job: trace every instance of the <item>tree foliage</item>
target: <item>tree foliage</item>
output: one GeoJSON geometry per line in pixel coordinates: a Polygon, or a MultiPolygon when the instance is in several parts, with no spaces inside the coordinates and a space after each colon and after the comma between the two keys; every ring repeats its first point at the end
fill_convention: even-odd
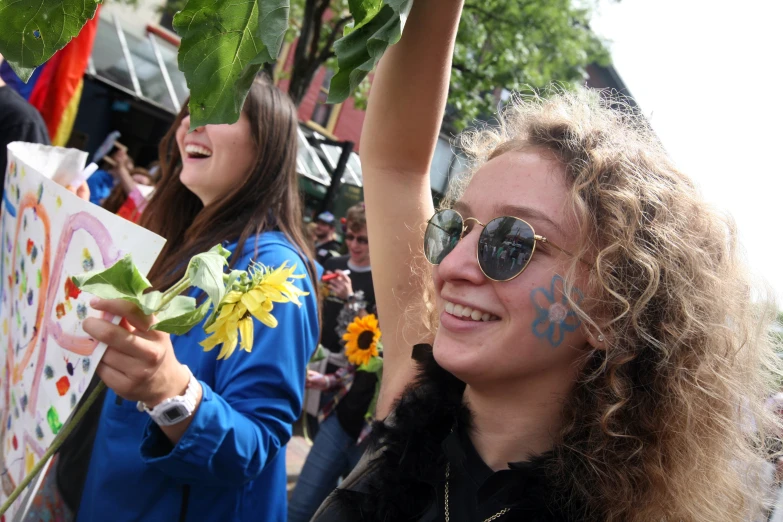
{"type": "Polygon", "coordinates": [[[605,45],[590,29],[589,23],[591,12],[589,6],[575,7],[573,0],[466,0],[455,47],[449,102],[455,116],[455,126],[460,128],[477,117],[493,114],[499,101],[499,89],[518,91],[541,88],[554,81],[565,85],[581,83],[586,79],[586,67],[592,63],[606,64],[610,60],[605,45]]]}
{"type": "MultiPolygon", "coordinates": [[[[329,102],[339,102],[358,89],[360,107],[367,88],[363,81],[386,49],[400,38],[405,15],[413,0],[250,0],[240,3],[224,0],[169,0],[164,8],[176,12],[173,27],[183,37],[178,60],[191,92],[191,125],[235,122],[253,77],[264,67],[272,68],[284,40],[296,41],[288,91],[297,103],[301,101],[320,66],[326,65],[334,71],[330,88],[329,102]]],[[[494,113],[502,89],[513,90],[542,87],[553,80],[570,85],[584,80],[588,63],[609,61],[605,47],[589,28],[590,4],[574,5],[575,0],[467,0],[456,43],[449,104],[454,126],[459,128],[477,117],[494,113]]],[[[90,9],[84,8],[85,0],[41,0],[54,13],[77,13],[62,24],[61,16],[33,17],[25,1],[0,0],[0,51],[25,77],[70,40],[87,20],[99,0],[90,0],[90,9]],[[59,37],[53,42],[34,37],[56,33],[59,37]]],[[[131,4],[136,0],[119,0],[131,4]]]]}

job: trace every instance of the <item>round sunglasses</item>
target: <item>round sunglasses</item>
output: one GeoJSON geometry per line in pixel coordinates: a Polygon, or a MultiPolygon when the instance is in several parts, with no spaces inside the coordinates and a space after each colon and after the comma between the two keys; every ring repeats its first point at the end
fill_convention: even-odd
{"type": "Polygon", "coordinates": [[[468,229],[467,221],[472,221],[483,227],[477,243],[477,258],[479,266],[484,275],[491,280],[501,282],[512,280],[524,271],[528,265],[535,251],[537,242],[545,243],[568,255],[572,254],[553,243],[545,237],[535,234],[533,227],[522,219],[511,216],[503,216],[495,218],[485,224],[474,218],[463,218],[456,210],[446,209],[435,213],[428,222],[424,237],[424,246],[425,256],[431,264],[438,265],[456,246],[468,229]]]}

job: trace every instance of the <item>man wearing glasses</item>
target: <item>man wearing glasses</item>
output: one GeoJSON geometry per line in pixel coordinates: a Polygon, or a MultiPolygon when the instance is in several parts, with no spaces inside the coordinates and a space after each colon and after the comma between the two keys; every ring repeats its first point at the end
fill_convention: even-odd
{"type": "MultiPolygon", "coordinates": [[[[310,392],[317,390],[321,392],[317,434],[290,501],[288,522],[309,521],[321,503],[336,486],[339,477],[347,475],[357,463],[366,448],[366,439],[370,426],[365,417],[375,392],[376,374],[356,370],[345,359],[342,337],[348,325],[359,315],[375,313],[375,296],[372,281],[364,203],[349,208],[346,217],[345,243],[348,249],[348,255],[327,260],[324,265],[325,273],[322,333],[321,343],[328,352],[328,357],[316,364],[321,364],[320,371],[308,370],[306,385],[310,392]]],[[[310,432],[316,431],[312,411],[308,411],[310,432]]]]}

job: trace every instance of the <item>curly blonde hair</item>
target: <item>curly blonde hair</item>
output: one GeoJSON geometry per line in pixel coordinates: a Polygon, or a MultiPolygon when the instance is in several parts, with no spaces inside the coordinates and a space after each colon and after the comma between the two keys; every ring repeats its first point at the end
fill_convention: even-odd
{"type": "MultiPolygon", "coordinates": [[[[590,520],[621,521],[746,521],[760,509],[764,488],[761,473],[768,431],[779,424],[763,406],[780,371],[767,328],[772,308],[752,299],[750,277],[739,257],[735,224],[706,205],[692,181],[675,168],[644,117],[620,96],[610,93],[578,88],[575,92],[554,91],[550,96],[517,97],[500,113],[499,125],[470,131],[461,136],[460,145],[472,160],[472,173],[490,159],[509,151],[536,150],[555,155],[564,167],[570,192],[570,210],[580,228],[581,244],[565,277],[567,289],[574,283],[579,258],[594,259],[582,306],[571,304],[594,334],[606,337],[603,349],[589,351],[573,395],[564,406],[564,426],[556,442],[552,478],[574,497],[567,499],[585,507],[590,520]]],[[[459,187],[443,202],[446,206],[461,193],[459,187]]]]}

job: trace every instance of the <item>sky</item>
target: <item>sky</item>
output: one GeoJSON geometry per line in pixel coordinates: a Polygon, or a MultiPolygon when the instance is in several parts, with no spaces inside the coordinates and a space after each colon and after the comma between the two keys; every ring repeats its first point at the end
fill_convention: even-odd
{"type": "Polygon", "coordinates": [[[615,68],[640,106],[679,168],[694,179],[709,202],[732,215],[737,223],[748,263],[755,274],[769,285],[777,296],[778,308],[783,309],[783,137],[783,11],[782,0],[746,0],[742,2],[722,0],[601,0],[591,27],[608,42],[615,68]]]}

